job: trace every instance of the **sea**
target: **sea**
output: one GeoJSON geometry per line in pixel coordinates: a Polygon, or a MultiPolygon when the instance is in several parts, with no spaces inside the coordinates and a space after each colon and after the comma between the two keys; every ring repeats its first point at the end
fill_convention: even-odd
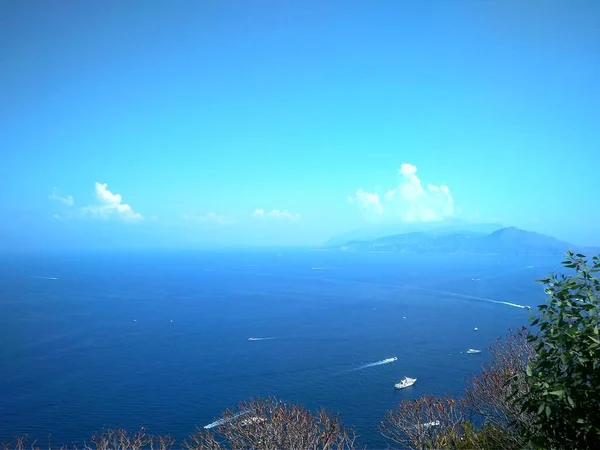
{"type": "Polygon", "coordinates": [[[538,279],[559,268],[555,258],[480,256],[413,256],[391,253],[282,249],[209,250],[57,253],[5,255],[0,257],[0,442],[25,434],[45,446],[80,443],[106,428],[146,429],[153,434],[169,434],[180,441],[197,429],[216,421],[222,411],[250,398],[275,396],[287,402],[300,403],[313,410],[321,407],[340,414],[344,424],[355,428],[360,443],[371,448],[385,448],[388,444],[376,431],[386,411],[402,401],[428,394],[462,396],[466,379],[479,371],[490,355],[486,350],[500,335],[525,324],[545,297],[538,279]],[[410,389],[394,390],[394,384],[407,375],[418,380],[410,389]],[[481,349],[481,354],[466,354],[468,348],[481,349]]]}

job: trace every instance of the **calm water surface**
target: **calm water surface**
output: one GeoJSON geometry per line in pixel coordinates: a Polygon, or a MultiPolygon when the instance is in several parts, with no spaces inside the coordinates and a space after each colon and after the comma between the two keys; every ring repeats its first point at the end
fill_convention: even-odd
{"type": "Polygon", "coordinates": [[[391,254],[284,250],[262,251],[96,253],[72,255],[13,256],[0,259],[0,441],[25,433],[46,443],[50,433],[54,442],[80,442],[105,427],[146,428],[155,433],[170,433],[179,439],[216,418],[221,411],[247,398],[272,395],[313,408],[321,406],[341,413],[345,423],[356,427],[363,443],[372,448],[386,447],[375,429],[386,411],[399,401],[427,394],[461,394],[465,378],[479,369],[487,354],[466,355],[467,348],[485,349],[500,334],[527,323],[529,310],[493,301],[535,306],[545,299],[541,287],[533,281],[557,268],[555,260],[487,257],[410,257],[391,254]],[[406,375],[419,379],[410,389],[395,391],[392,385],[406,375]],[[396,363],[368,365],[396,355],[396,363]]]}

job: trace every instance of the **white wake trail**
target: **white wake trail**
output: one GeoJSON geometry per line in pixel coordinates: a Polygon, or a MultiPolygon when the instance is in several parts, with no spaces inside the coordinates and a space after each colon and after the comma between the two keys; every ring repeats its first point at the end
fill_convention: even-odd
{"type": "Polygon", "coordinates": [[[399,359],[396,357],[390,357],[392,358],[387,358],[382,360],[371,363],[366,364],[351,370],[352,371],[361,370],[372,367],[388,364],[396,361],[399,359]]]}
{"type": "Polygon", "coordinates": [[[256,341],[271,340],[276,339],[273,337],[250,337],[249,336],[248,341],[256,341]]]}
{"type": "Polygon", "coordinates": [[[474,296],[465,294],[461,294],[449,291],[440,290],[424,288],[414,287],[410,287],[410,289],[442,294],[456,297],[476,300],[488,302],[490,303],[501,304],[522,309],[532,309],[526,305],[521,305],[509,302],[495,300],[483,297],[474,296]]]}
{"type": "Polygon", "coordinates": [[[524,309],[531,309],[531,307],[526,305],[521,305],[509,302],[500,301],[488,300],[491,302],[499,304],[503,304],[514,307],[524,309]]]}
{"type": "Polygon", "coordinates": [[[220,419],[209,424],[204,426],[205,429],[210,429],[229,422],[243,415],[250,413],[250,411],[243,411],[241,412],[236,414],[231,417],[227,418],[220,419]]]}

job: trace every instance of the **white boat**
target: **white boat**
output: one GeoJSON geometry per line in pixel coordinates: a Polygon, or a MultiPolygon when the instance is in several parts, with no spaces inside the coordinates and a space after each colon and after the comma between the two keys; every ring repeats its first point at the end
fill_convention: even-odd
{"type": "Polygon", "coordinates": [[[395,384],[395,389],[401,389],[409,387],[413,385],[417,380],[416,378],[404,377],[399,383],[395,384]]]}
{"type": "Polygon", "coordinates": [[[435,426],[440,426],[440,421],[437,420],[435,421],[428,422],[424,424],[423,425],[424,428],[429,428],[435,426]]]}
{"type": "Polygon", "coordinates": [[[480,350],[469,348],[466,353],[469,354],[474,354],[481,353],[481,350],[480,350]]]}
{"type": "Polygon", "coordinates": [[[475,326],[474,331],[478,331],[478,327],[476,327],[475,326]]]}
{"type": "Polygon", "coordinates": [[[254,424],[259,423],[266,421],[266,419],[261,417],[253,416],[255,417],[253,417],[246,419],[245,419],[240,422],[242,426],[246,426],[254,424]]]}
{"type": "Polygon", "coordinates": [[[440,422],[439,420],[435,420],[435,421],[428,422],[420,425],[415,425],[415,428],[420,429],[427,429],[433,427],[440,426],[440,422]]]}

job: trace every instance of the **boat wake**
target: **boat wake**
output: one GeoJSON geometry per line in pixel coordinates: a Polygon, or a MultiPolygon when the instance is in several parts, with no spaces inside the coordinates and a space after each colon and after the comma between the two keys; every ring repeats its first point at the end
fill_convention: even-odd
{"type": "Polygon", "coordinates": [[[397,361],[398,357],[390,357],[392,358],[387,358],[376,362],[365,364],[359,367],[355,368],[350,371],[353,371],[362,370],[367,368],[388,364],[397,361]]]}
{"type": "Polygon", "coordinates": [[[39,276],[34,276],[34,278],[39,279],[55,280],[59,280],[58,279],[57,277],[39,276]]]}
{"type": "Polygon", "coordinates": [[[243,411],[241,412],[236,414],[231,417],[220,419],[213,422],[209,424],[204,426],[204,429],[210,429],[227,423],[239,417],[250,413],[250,411],[243,411]]]}
{"type": "Polygon", "coordinates": [[[524,309],[532,309],[526,305],[522,305],[509,302],[502,301],[490,299],[490,298],[474,296],[470,295],[457,293],[449,291],[433,289],[415,287],[411,287],[411,289],[421,291],[437,293],[461,298],[470,299],[492,303],[497,304],[501,304],[517,308],[524,309]]]}
{"type": "Polygon", "coordinates": [[[271,340],[276,339],[273,337],[250,337],[249,336],[248,341],[256,341],[271,340]]]}
{"type": "Polygon", "coordinates": [[[500,301],[488,300],[491,302],[499,304],[502,304],[518,308],[525,309],[531,309],[531,307],[526,305],[521,305],[509,302],[500,301]]]}

